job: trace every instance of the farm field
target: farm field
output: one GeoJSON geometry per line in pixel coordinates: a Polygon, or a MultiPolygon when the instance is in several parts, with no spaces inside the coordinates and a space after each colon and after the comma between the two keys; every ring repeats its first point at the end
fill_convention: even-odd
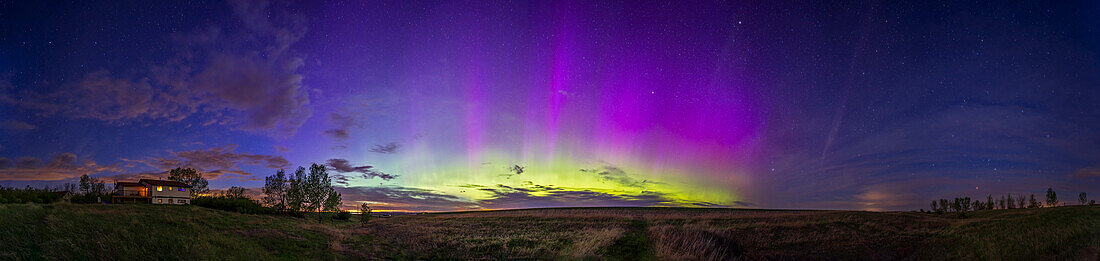
{"type": "Polygon", "coordinates": [[[652,260],[807,259],[899,259],[1030,260],[1035,259],[1096,260],[1100,244],[1100,207],[1090,206],[976,211],[964,217],[906,212],[814,211],[671,208],[558,208],[401,215],[387,218],[375,217],[364,227],[353,216],[351,220],[328,220],[320,223],[314,218],[242,214],[191,206],[45,204],[0,205],[0,260],[113,260],[170,259],[182,256],[198,259],[274,260],[285,259],[340,260],[403,259],[573,259],[652,260]]]}

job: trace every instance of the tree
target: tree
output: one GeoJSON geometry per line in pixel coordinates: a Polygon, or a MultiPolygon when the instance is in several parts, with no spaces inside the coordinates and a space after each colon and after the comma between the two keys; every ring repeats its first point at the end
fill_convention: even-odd
{"type": "Polygon", "coordinates": [[[1010,195],[1012,194],[1008,194],[1006,204],[1007,202],[1007,207],[1008,209],[1012,209],[1016,208],[1016,203],[1015,198],[1010,195]]]}
{"type": "Polygon", "coordinates": [[[366,203],[362,203],[360,207],[360,211],[361,215],[360,220],[361,224],[366,225],[369,221],[371,217],[371,214],[372,210],[368,204],[366,203]]]}
{"type": "Polygon", "coordinates": [[[83,194],[87,194],[91,191],[92,187],[92,178],[86,174],[85,174],[80,177],[79,181],[79,185],[80,191],[83,194]]]}
{"type": "Polygon", "coordinates": [[[72,183],[65,183],[61,189],[59,190],[63,191],[67,191],[71,193],[75,194],[80,191],[79,190],[77,185],[72,183]]]}
{"type": "Polygon", "coordinates": [[[947,199],[940,199],[940,212],[947,212],[951,204],[947,199]]]}
{"type": "MultiPolygon", "coordinates": [[[[296,212],[300,211],[309,212],[317,212],[319,221],[322,219],[321,212],[338,210],[341,200],[340,194],[336,192],[334,187],[324,165],[312,164],[307,175],[304,167],[299,167],[293,175],[287,179],[289,184],[286,189],[285,198],[287,210],[296,212]]],[[[277,177],[272,179],[277,181],[277,177]]]]}
{"type": "Polygon", "coordinates": [[[1087,200],[1087,196],[1085,192],[1082,192],[1079,194],[1078,201],[1080,205],[1084,205],[1088,202],[1087,200]]]}
{"type": "Polygon", "coordinates": [[[335,191],[330,178],[324,165],[312,164],[304,186],[305,190],[303,194],[308,202],[307,210],[311,212],[317,212],[319,223],[322,218],[321,212],[337,210],[341,202],[341,195],[335,191]]]}
{"type": "Polygon", "coordinates": [[[226,197],[231,198],[246,198],[246,190],[245,188],[233,186],[233,187],[228,188],[224,193],[226,197]]]}
{"type": "Polygon", "coordinates": [[[981,200],[976,200],[973,205],[973,210],[977,211],[978,210],[984,210],[984,206],[985,206],[984,202],[980,201],[981,200]]]}
{"type": "Polygon", "coordinates": [[[305,168],[300,165],[293,175],[289,178],[289,182],[285,196],[287,209],[292,212],[298,212],[302,210],[303,202],[305,201],[304,194],[304,186],[303,181],[305,178],[305,168]]]}
{"type": "Polygon", "coordinates": [[[339,207],[341,203],[342,199],[341,194],[335,191],[336,190],[331,190],[323,205],[323,210],[331,212],[337,211],[341,211],[339,207]]]}
{"type": "Polygon", "coordinates": [[[1038,208],[1041,206],[1039,202],[1040,201],[1037,201],[1033,193],[1030,196],[1028,208],[1038,208]]]}
{"type": "Polygon", "coordinates": [[[170,180],[185,183],[191,186],[190,192],[191,196],[195,196],[209,192],[208,186],[208,182],[202,175],[192,168],[176,168],[169,172],[168,180],[170,180]]]}
{"type": "Polygon", "coordinates": [[[1046,195],[1046,203],[1048,207],[1053,207],[1057,205],[1058,203],[1056,192],[1051,188],[1048,188],[1046,195]]]}
{"type": "Polygon", "coordinates": [[[1017,198],[1017,203],[1018,203],[1017,207],[1020,208],[1026,208],[1027,205],[1025,197],[1023,195],[1019,195],[1017,198]]]}
{"type": "Polygon", "coordinates": [[[935,212],[939,212],[938,209],[938,205],[936,200],[933,200],[931,203],[931,207],[930,211],[935,212]]]}
{"type": "Polygon", "coordinates": [[[264,204],[280,212],[285,212],[287,207],[286,194],[288,189],[287,178],[284,170],[279,169],[275,175],[265,177],[265,185],[263,189],[264,196],[263,201],[264,204]]]}
{"type": "Polygon", "coordinates": [[[994,197],[993,199],[992,195],[987,195],[987,199],[985,209],[991,210],[995,208],[996,204],[995,203],[994,197]]]}

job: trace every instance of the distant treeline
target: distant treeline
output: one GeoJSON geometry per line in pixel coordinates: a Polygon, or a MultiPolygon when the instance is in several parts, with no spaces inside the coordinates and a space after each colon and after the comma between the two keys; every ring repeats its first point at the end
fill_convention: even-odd
{"type": "MultiPolygon", "coordinates": [[[[1065,203],[1060,203],[1058,199],[1057,194],[1051,187],[1047,189],[1045,202],[1039,201],[1033,193],[1028,198],[1021,194],[1015,196],[1008,194],[996,199],[991,195],[987,195],[985,202],[978,199],[973,200],[969,197],[957,197],[952,200],[946,199],[933,200],[930,205],[931,209],[927,211],[920,209],[920,212],[924,212],[940,214],[947,213],[954,213],[963,215],[967,212],[972,211],[1002,209],[1055,207],[1065,203]]],[[[1078,193],[1077,203],[1080,205],[1094,205],[1096,200],[1088,200],[1085,192],[1078,193]]]]}
{"type": "Polygon", "coordinates": [[[28,185],[24,188],[11,188],[0,186],[0,204],[11,204],[30,203],[45,204],[59,202],[67,200],[73,203],[92,203],[109,202],[111,198],[110,191],[107,185],[102,180],[84,175],[80,177],[79,184],[67,183],[62,186],[53,188],[44,187],[42,188],[34,188],[28,185]]]}

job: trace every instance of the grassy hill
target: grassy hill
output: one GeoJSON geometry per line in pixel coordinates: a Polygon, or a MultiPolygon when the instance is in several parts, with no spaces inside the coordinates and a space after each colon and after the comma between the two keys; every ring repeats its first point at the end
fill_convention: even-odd
{"type": "Polygon", "coordinates": [[[257,260],[288,259],[330,260],[371,259],[504,259],[527,258],[646,260],[659,259],[790,259],[973,259],[1018,260],[1051,259],[1096,260],[1100,244],[1100,206],[978,211],[961,220],[951,216],[901,212],[813,211],[657,208],[569,208],[447,213],[376,218],[366,228],[352,221],[318,223],[315,219],[243,214],[187,206],[51,204],[47,205],[0,205],[0,260],[58,260],[238,259],[257,260]]]}

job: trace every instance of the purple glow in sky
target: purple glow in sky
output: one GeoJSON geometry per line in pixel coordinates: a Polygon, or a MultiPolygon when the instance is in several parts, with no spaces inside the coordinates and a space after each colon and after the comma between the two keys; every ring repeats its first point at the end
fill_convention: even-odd
{"type": "Polygon", "coordinates": [[[65,5],[31,2],[4,4],[0,23],[0,185],[58,186],[84,174],[118,180],[163,176],[166,169],[192,166],[206,173],[213,188],[258,187],[277,169],[326,162],[338,175],[346,206],[367,202],[383,210],[435,211],[566,206],[678,206],[904,210],[921,209],[930,198],[1036,193],[1046,189],[1093,192],[1100,184],[1100,107],[1096,3],[959,4],[857,2],[853,3],[525,1],[451,1],[406,3],[219,1],[207,3],[77,3],[65,5]]]}

